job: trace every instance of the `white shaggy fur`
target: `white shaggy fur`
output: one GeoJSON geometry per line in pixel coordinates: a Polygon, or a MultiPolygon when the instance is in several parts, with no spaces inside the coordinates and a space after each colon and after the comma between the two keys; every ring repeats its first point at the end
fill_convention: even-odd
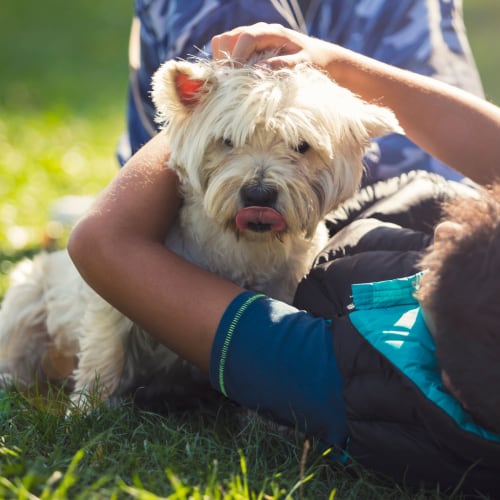
{"type": "MultiPolygon", "coordinates": [[[[170,61],[160,67],[153,80],[153,99],[171,147],[170,166],[179,174],[184,202],[176,225],[167,237],[167,245],[178,253],[206,268],[242,285],[291,302],[297,282],[306,274],[314,256],[326,241],[326,230],[321,221],[325,215],[356,190],[362,173],[362,157],[370,139],[400,129],[392,111],[364,102],[317,70],[305,65],[273,72],[258,66],[237,67],[227,63],[170,61]]],[[[79,276],[65,251],[37,255],[34,260],[22,263],[15,271],[0,313],[0,372],[14,380],[21,387],[66,382],[74,402],[84,409],[90,404],[86,395],[98,390],[98,401],[120,395],[133,388],[151,373],[167,373],[177,358],[93,292],[79,276]]]]}

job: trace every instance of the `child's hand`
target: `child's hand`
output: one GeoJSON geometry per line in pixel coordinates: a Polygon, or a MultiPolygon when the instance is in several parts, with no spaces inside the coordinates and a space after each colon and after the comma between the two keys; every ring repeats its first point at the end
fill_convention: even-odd
{"type": "Polygon", "coordinates": [[[242,64],[246,63],[253,54],[269,50],[277,50],[279,55],[271,57],[263,62],[259,60],[259,65],[265,64],[274,69],[281,67],[290,67],[303,62],[307,62],[319,67],[325,69],[328,58],[336,47],[332,44],[308,36],[277,24],[258,23],[251,26],[238,27],[228,32],[213,37],[211,42],[213,57],[217,60],[229,57],[233,60],[242,64]]]}

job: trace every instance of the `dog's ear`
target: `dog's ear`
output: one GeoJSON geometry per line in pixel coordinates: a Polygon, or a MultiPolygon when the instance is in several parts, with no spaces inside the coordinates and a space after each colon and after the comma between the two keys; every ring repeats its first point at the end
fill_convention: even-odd
{"type": "Polygon", "coordinates": [[[404,134],[404,131],[400,125],[394,113],[388,108],[373,104],[364,104],[364,107],[362,115],[362,120],[370,138],[377,138],[392,133],[397,133],[404,134]]]}
{"type": "Polygon", "coordinates": [[[182,104],[187,107],[193,107],[198,104],[205,84],[205,80],[199,79],[193,79],[185,73],[177,70],[174,75],[174,84],[179,99],[182,104]]]}
{"type": "Polygon", "coordinates": [[[175,116],[186,116],[193,111],[210,91],[213,80],[213,72],[206,63],[200,62],[175,61],[171,60],[163,64],[152,77],[152,99],[157,111],[157,121],[161,123],[167,123],[175,116]]]}

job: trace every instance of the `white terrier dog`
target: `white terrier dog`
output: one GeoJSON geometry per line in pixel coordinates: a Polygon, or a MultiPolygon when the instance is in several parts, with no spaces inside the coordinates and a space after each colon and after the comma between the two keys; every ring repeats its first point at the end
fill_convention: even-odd
{"type": "MultiPolygon", "coordinates": [[[[168,236],[166,245],[188,259],[239,284],[288,302],[292,301],[296,284],[307,272],[315,255],[326,242],[327,232],[321,220],[342,201],[354,193],[362,175],[362,157],[371,139],[400,129],[392,112],[379,106],[366,103],[332,81],[323,73],[307,65],[274,71],[254,65],[240,66],[211,62],[169,61],[160,68],[153,79],[153,99],[171,147],[169,166],[179,174],[184,202],[176,224],[168,236]]],[[[0,372],[10,377],[20,387],[37,387],[42,393],[45,382],[65,383],[74,402],[85,410],[89,404],[88,395],[97,391],[98,401],[122,395],[135,388],[153,372],[164,377],[178,358],[94,293],[82,280],[65,251],[38,255],[34,260],[22,262],[12,274],[13,284],[6,294],[0,314],[0,372]]]]}

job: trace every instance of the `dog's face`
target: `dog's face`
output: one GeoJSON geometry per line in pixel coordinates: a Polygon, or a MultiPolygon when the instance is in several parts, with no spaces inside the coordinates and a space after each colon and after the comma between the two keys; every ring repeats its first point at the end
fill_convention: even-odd
{"type": "Polygon", "coordinates": [[[176,169],[182,181],[185,195],[202,199],[206,214],[225,229],[235,231],[240,237],[263,238],[299,233],[311,237],[323,216],[355,192],[362,174],[362,157],[371,139],[400,129],[392,111],[364,102],[317,70],[305,65],[273,71],[257,66],[236,67],[231,65],[206,61],[190,62],[169,61],[160,68],[153,78],[153,99],[158,112],[158,119],[165,124],[171,147],[170,166],[176,169]]]}

